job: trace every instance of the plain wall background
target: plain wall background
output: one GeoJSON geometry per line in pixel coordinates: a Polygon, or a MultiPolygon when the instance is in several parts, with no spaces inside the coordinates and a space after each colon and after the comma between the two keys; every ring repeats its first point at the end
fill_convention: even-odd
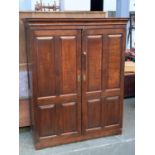
{"type": "MultiPolygon", "coordinates": [[[[89,11],[90,9],[90,0],[59,0],[55,0],[58,5],[59,1],[60,1],[61,5],[61,9],[64,11],[64,10],[67,11],[67,10],[70,11],[76,10],[81,11],[79,10],[89,11]]],[[[36,1],[40,2],[40,0],[19,0],[19,7],[20,11],[33,11],[34,9],[34,8],[36,1]]],[[[116,11],[116,4],[117,0],[104,0],[104,10],[107,11],[116,11]]],[[[135,0],[130,0],[130,9],[128,10],[133,11],[135,10],[135,5],[134,7],[135,0]]],[[[43,3],[47,5],[48,3],[50,4],[54,2],[54,0],[42,0],[43,3]]]]}

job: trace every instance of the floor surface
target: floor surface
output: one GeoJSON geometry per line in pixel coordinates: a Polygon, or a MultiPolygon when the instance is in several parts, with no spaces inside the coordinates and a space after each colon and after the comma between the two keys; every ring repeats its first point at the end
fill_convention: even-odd
{"type": "Polygon", "coordinates": [[[28,128],[22,128],[20,129],[19,140],[19,155],[134,155],[135,149],[135,102],[134,98],[129,98],[131,99],[125,99],[124,102],[124,116],[123,127],[123,131],[122,135],[98,138],[96,139],[79,142],[68,144],[58,146],[44,149],[40,150],[35,150],[33,143],[31,132],[31,130],[28,126],[28,128]]]}

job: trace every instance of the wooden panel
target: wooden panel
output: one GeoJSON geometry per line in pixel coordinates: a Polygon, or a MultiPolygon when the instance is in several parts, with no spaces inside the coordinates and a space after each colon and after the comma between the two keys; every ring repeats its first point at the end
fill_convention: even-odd
{"type": "Polygon", "coordinates": [[[77,104],[78,103],[72,102],[68,103],[60,104],[56,105],[52,104],[48,105],[39,106],[38,120],[38,124],[39,132],[40,137],[52,136],[63,135],[69,135],[74,134],[78,132],[80,132],[79,127],[80,120],[78,120],[78,116],[79,114],[77,110],[78,109],[77,104]]]}
{"type": "Polygon", "coordinates": [[[20,127],[30,126],[31,124],[30,119],[30,115],[29,100],[27,99],[20,99],[19,102],[19,127],[20,127]]]}
{"type": "Polygon", "coordinates": [[[74,30],[67,30],[65,31],[61,31],[61,33],[59,33],[59,42],[60,62],[60,99],[55,99],[55,104],[59,100],[61,100],[60,105],[58,105],[59,109],[59,115],[58,113],[59,123],[59,132],[62,136],[66,135],[79,134],[81,131],[81,82],[77,80],[77,76],[81,76],[81,41],[80,43],[81,37],[81,31],[74,30]]]}
{"type": "Polygon", "coordinates": [[[42,106],[39,107],[39,112],[37,116],[38,116],[38,123],[39,127],[38,128],[39,130],[39,134],[41,137],[48,136],[56,135],[57,134],[56,131],[57,124],[56,126],[57,121],[56,112],[56,108],[54,104],[50,105],[42,106]]]}
{"type": "Polygon", "coordinates": [[[114,35],[116,34],[112,35],[108,35],[108,46],[109,44],[108,49],[108,75],[107,88],[110,89],[115,88],[119,88],[120,86],[120,78],[121,62],[121,55],[122,49],[121,45],[122,41],[122,35],[116,35],[118,34],[114,35]]]}
{"type": "Polygon", "coordinates": [[[105,99],[103,109],[104,107],[103,112],[104,110],[103,116],[104,114],[103,118],[104,116],[104,124],[105,126],[116,125],[120,124],[120,109],[121,111],[120,107],[120,103],[119,96],[114,96],[110,97],[106,97],[105,99]]]}
{"type": "Polygon", "coordinates": [[[37,69],[38,73],[37,77],[38,81],[38,95],[39,97],[46,96],[51,96],[55,94],[55,72],[54,67],[55,63],[54,56],[55,55],[54,50],[54,41],[53,37],[48,37],[44,36],[46,37],[39,37],[35,38],[37,39],[36,49],[37,47],[37,69]],[[50,68],[50,72],[49,70],[50,68]]]}
{"type": "Polygon", "coordinates": [[[36,58],[37,62],[36,67],[32,69],[37,70],[38,75],[33,75],[37,77],[38,92],[36,102],[37,106],[39,106],[39,111],[36,115],[35,118],[37,122],[37,126],[39,130],[39,138],[47,138],[48,136],[53,137],[58,136],[62,137],[81,133],[81,82],[77,80],[78,73],[81,77],[81,44],[80,39],[81,35],[81,31],[75,30],[50,30],[46,31],[38,30],[33,33],[36,39],[34,42],[36,54],[36,58]]]}
{"type": "Polygon", "coordinates": [[[91,100],[88,100],[88,104],[87,102],[88,106],[88,128],[87,126],[88,130],[90,128],[100,127],[101,121],[101,109],[102,111],[101,107],[101,103],[100,99],[95,99],[91,100]]]}
{"type": "Polygon", "coordinates": [[[125,73],[124,86],[124,97],[134,97],[135,95],[135,73],[125,73]]]}
{"type": "Polygon", "coordinates": [[[83,107],[82,110],[84,114],[83,119],[83,132],[86,134],[90,132],[97,132],[102,129],[101,128],[101,116],[102,110],[101,106],[102,86],[102,82],[103,76],[102,72],[103,62],[103,32],[99,33],[95,31],[98,31],[93,29],[94,30],[84,30],[83,33],[84,38],[83,39],[83,52],[87,52],[83,54],[83,61],[82,65],[83,72],[83,76],[86,75],[86,81],[84,78],[82,83],[83,91],[83,98],[82,103],[83,107]]]}
{"type": "Polygon", "coordinates": [[[92,132],[92,133],[101,131],[108,127],[112,129],[117,127],[121,125],[121,114],[122,109],[121,108],[120,95],[122,90],[120,80],[121,82],[121,77],[122,69],[121,65],[122,61],[122,35],[120,30],[100,29],[90,29],[84,30],[83,49],[84,53],[86,50],[86,54],[83,57],[82,70],[83,68],[83,75],[87,74],[86,75],[86,82],[84,79],[82,84],[83,88],[83,103],[82,101],[83,108],[82,110],[84,114],[83,121],[83,132],[86,134],[92,132]],[[85,66],[86,63],[86,68],[85,66]]]}
{"type": "Polygon", "coordinates": [[[87,62],[87,91],[90,91],[101,90],[101,73],[102,57],[102,35],[90,35],[92,36],[88,36],[87,45],[87,56],[88,54],[87,59],[88,57],[87,62]]]}
{"type": "Polygon", "coordinates": [[[61,62],[62,68],[61,83],[62,81],[61,90],[62,90],[61,94],[74,93],[75,93],[77,89],[76,82],[77,84],[76,78],[77,80],[77,68],[76,64],[77,64],[76,58],[77,60],[76,55],[76,37],[74,36],[64,36],[59,38],[61,38],[61,62]]]}
{"type": "Polygon", "coordinates": [[[77,118],[78,120],[77,114],[78,116],[77,109],[77,103],[73,102],[69,102],[71,103],[66,103],[62,104],[61,111],[61,116],[60,120],[62,123],[62,134],[66,133],[75,132],[78,130],[78,123],[77,125],[78,121],[77,118]]]}

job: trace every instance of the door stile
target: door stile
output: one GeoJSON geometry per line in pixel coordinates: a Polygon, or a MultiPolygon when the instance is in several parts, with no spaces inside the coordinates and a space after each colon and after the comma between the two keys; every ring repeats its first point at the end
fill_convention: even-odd
{"type": "Polygon", "coordinates": [[[87,104],[86,94],[87,88],[86,82],[87,80],[86,74],[88,73],[86,73],[87,69],[87,56],[86,58],[87,54],[87,44],[86,31],[84,28],[82,31],[82,54],[81,52],[82,56],[82,81],[81,79],[82,83],[82,133],[83,135],[86,131],[85,130],[87,126],[87,105],[84,104],[87,104]]]}
{"type": "Polygon", "coordinates": [[[80,124],[80,126],[78,126],[78,130],[81,135],[82,129],[82,120],[81,122],[82,116],[82,62],[81,64],[82,60],[82,56],[81,58],[82,52],[82,47],[81,43],[82,37],[82,31],[80,30],[78,30],[77,39],[77,51],[78,51],[76,56],[77,58],[77,80],[78,94],[79,94],[78,97],[77,101],[78,105],[78,111],[80,111],[80,115],[79,113],[78,117],[77,121],[78,120],[77,124],[80,124]]]}

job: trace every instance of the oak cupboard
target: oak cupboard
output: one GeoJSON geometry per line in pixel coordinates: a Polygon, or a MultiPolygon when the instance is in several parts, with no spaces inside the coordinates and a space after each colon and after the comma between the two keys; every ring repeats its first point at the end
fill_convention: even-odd
{"type": "Polygon", "coordinates": [[[33,134],[34,132],[35,145],[37,149],[67,143],[93,138],[117,134],[120,134],[122,130],[123,95],[124,71],[124,55],[126,35],[126,27],[127,19],[123,18],[28,18],[24,20],[26,31],[29,77],[29,84],[31,100],[31,115],[33,134]]]}

